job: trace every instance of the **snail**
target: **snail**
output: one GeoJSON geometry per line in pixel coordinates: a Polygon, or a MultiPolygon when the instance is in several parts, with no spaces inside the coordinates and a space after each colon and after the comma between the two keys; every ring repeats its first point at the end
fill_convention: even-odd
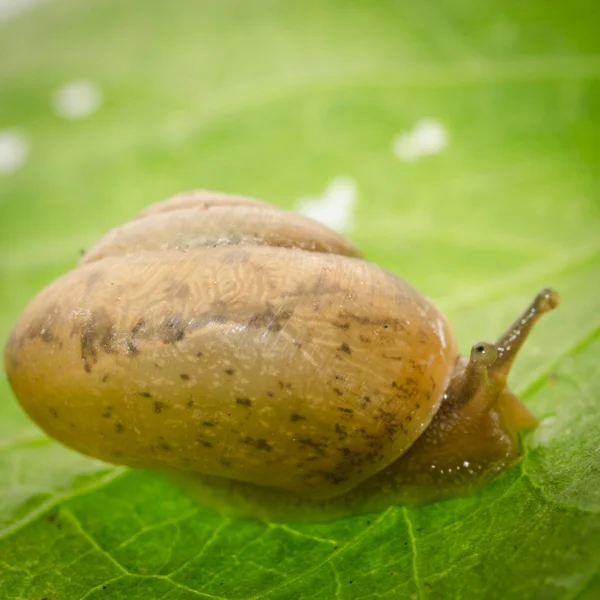
{"type": "Polygon", "coordinates": [[[559,295],[549,287],[541,290],[521,316],[494,343],[476,342],[468,358],[458,356],[454,334],[440,310],[406,281],[364,259],[349,241],[324,225],[259,200],[196,190],[150,206],[131,221],[107,234],[82,256],[78,266],[43,289],[24,311],[10,334],[5,353],[6,372],[15,395],[28,415],[51,436],[79,452],[111,463],[183,473],[223,496],[253,498],[261,505],[270,497],[306,505],[367,505],[382,494],[391,501],[434,500],[459,493],[493,479],[519,459],[519,433],[536,426],[536,418],[506,386],[508,371],[538,317],[559,305],[559,295]]]}

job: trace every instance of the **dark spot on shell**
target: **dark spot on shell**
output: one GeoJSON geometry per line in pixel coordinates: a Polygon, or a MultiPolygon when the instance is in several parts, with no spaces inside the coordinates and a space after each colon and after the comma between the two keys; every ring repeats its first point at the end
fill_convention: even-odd
{"type": "Polygon", "coordinates": [[[143,391],[145,392],[138,392],[137,395],[138,395],[145,398],[152,398],[153,396],[149,392],[143,391]]]}
{"type": "Polygon", "coordinates": [[[383,422],[384,428],[389,437],[389,438],[393,438],[399,428],[403,433],[407,433],[407,430],[405,429],[403,424],[398,425],[395,413],[378,408],[373,417],[375,420],[383,422]]]}
{"type": "Polygon", "coordinates": [[[228,375],[233,375],[235,373],[234,369],[229,368],[224,370],[224,372],[228,375]]]}
{"type": "Polygon", "coordinates": [[[228,459],[224,458],[220,458],[218,459],[220,464],[225,467],[231,467],[232,463],[232,461],[228,459]]]}
{"type": "Polygon", "coordinates": [[[186,403],[188,407],[193,407],[195,403],[195,400],[193,399],[191,399],[186,402],[186,403]]]}
{"type": "Polygon", "coordinates": [[[333,390],[338,396],[342,396],[343,394],[343,393],[339,388],[335,387],[334,386],[333,390]]]}
{"type": "Polygon", "coordinates": [[[418,402],[416,405],[417,410],[418,408],[419,410],[421,406],[418,402]]]}
{"type": "Polygon", "coordinates": [[[146,325],[146,321],[144,318],[140,318],[138,321],[131,330],[131,334],[134,336],[138,334],[145,326],[146,325]]]}
{"type": "Polygon", "coordinates": [[[280,380],[278,382],[281,390],[286,389],[291,389],[292,386],[290,382],[286,383],[280,380]]]}
{"type": "Polygon", "coordinates": [[[256,314],[249,319],[247,323],[250,327],[264,328],[270,332],[278,332],[282,330],[292,315],[292,311],[286,310],[275,311],[271,309],[263,313],[256,314]]]}
{"type": "Polygon", "coordinates": [[[248,398],[236,398],[236,403],[247,407],[251,407],[252,403],[252,401],[248,398]]]}
{"type": "Polygon", "coordinates": [[[122,423],[121,422],[117,422],[115,425],[115,430],[117,433],[121,433],[124,429],[124,427],[122,423]]]}
{"type": "Polygon", "coordinates": [[[196,355],[197,358],[201,358],[203,355],[203,353],[201,352],[197,352],[196,355]]]}
{"type": "Polygon", "coordinates": [[[204,426],[209,427],[215,427],[217,423],[216,421],[212,420],[208,421],[204,421],[203,424],[204,426]]]}
{"type": "Polygon", "coordinates": [[[137,355],[139,352],[138,347],[136,342],[132,340],[127,340],[126,345],[128,355],[137,355]]]}
{"type": "Polygon", "coordinates": [[[265,395],[269,397],[274,397],[274,393],[269,391],[267,391],[265,395]]]}
{"type": "Polygon", "coordinates": [[[339,347],[338,350],[339,350],[348,354],[351,354],[351,350],[350,346],[346,343],[342,343],[339,347]]]}
{"type": "Polygon", "coordinates": [[[335,379],[337,380],[341,380],[341,381],[345,380],[345,377],[342,375],[338,375],[340,374],[336,375],[335,374],[335,379]]]}
{"type": "Polygon", "coordinates": [[[106,382],[109,378],[109,377],[106,373],[102,378],[102,382],[106,382]]]}
{"type": "Polygon", "coordinates": [[[338,434],[338,441],[342,441],[344,439],[348,436],[347,431],[346,429],[342,427],[339,423],[335,423],[334,427],[334,431],[338,434]]]}
{"type": "Polygon", "coordinates": [[[264,439],[256,439],[247,436],[241,439],[242,443],[250,445],[258,450],[263,451],[269,452],[272,450],[272,446],[264,439]]]}
{"type": "Polygon", "coordinates": [[[186,381],[190,379],[190,377],[189,375],[185,373],[181,373],[180,375],[180,379],[184,381],[186,381]]]}
{"type": "Polygon", "coordinates": [[[346,322],[344,323],[333,323],[334,326],[340,329],[347,330],[350,328],[350,324],[346,322]]]}
{"type": "Polygon", "coordinates": [[[198,443],[207,448],[212,448],[213,446],[212,442],[205,440],[201,438],[198,438],[198,443]]]}
{"type": "Polygon", "coordinates": [[[354,411],[351,409],[350,409],[343,407],[338,407],[338,410],[341,412],[349,414],[353,414],[354,411]]]}
{"type": "Polygon", "coordinates": [[[74,323],[72,335],[79,334],[80,338],[80,347],[81,357],[84,363],[84,369],[87,373],[91,373],[92,367],[98,361],[98,353],[102,350],[107,353],[112,353],[118,351],[119,345],[114,326],[110,319],[109,315],[104,309],[100,309],[87,314],[79,320],[74,323]]]}
{"type": "Polygon", "coordinates": [[[102,417],[107,419],[112,417],[112,408],[111,406],[107,406],[105,412],[102,413],[102,417]]]}
{"type": "Polygon", "coordinates": [[[304,438],[302,439],[298,439],[298,442],[303,445],[311,448],[315,450],[319,455],[324,456],[324,444],[317,443],[312,440],[308,438],[304,438]]]}
{"type": "Polygon", "coordinates": [[[306,420],[306,417],[296,413],[292,413],[290,417],[290,421],[295,422],[296,422],[300,420],[306,420]]]}
{"type": "Polygon", "coordinates": [[[49,410],[49,412],[53,417],[58,418],[58,411],[54,408],[51,407],[47,410],[49,410]]]}
{"type": "Polygon", "coordinates": [[[397,361],[402,361],[404,357],[400,356],[392,356],[390,355],[382,354],[382,357],[386,359],[397,361]]]}
{"type": "Polygon", "coordinates": [[[361,334],[359,337],[360,341],[363,343],[371,343],[371,338],[368,337],[361,334]]]}
{"type": "Polygon", "coordinates": [[[405,418],[405,420],[410,422],[411,420],[412,422],[412,417],[413,416],[409,415],[405,418]]]}
{"type": "Polygon", "coordinates": [[[172,344],[182,340],[185,335],[185,323],[178,317],[169,317],[164,322],[161,329],[161,334],[162,341],[166,344],[172,344]]]}
{"type": "Polygon", "coordinates": [[[370,404],[371,402],[371,400],[369,396],[365,395],[363,398],[364,405],[370,404]]]}
{"type": "Polygon", "coordinates": [[[171,451],[172,447],[171,446],[168,442],[165,441],[163,437],[162,437],[158,439],[162,441],[160,441],[158,446],[163,450],[169,452],[167,451],[171,451]]]}
{"type": "Polygon", "coordinates": [[[160,401],[155,401],[154,404],[154,412],[157,413],[161,413],[162,411],[165,407],[165,403],[164,403],[160,401]]]}

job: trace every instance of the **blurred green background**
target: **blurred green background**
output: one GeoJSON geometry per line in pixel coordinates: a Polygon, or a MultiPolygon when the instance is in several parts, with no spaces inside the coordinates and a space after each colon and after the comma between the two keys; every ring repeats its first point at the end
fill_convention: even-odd
{"type": "Polygon", "coordinates": [[[516,365],[510,382],[542,420],[523,465],[475,496],[420,509],[397,508],[372,518],[296,528],[231,521],[200,511],[184,493],[147,475],[116,469],[77,455],[46,439],[19,409],[3,377],[0,383],[0,587],[2,598],[377,598],[600,598],[600,418],[598,414],[600,339],[600,8],[592,0],[479,3],[466,0],[409,1],[147,0],[49,0],[20,12],[16,0],[0,0],[0,339],[4,340],[21,310],[36,292],[75,263],[82,248],[147,205],[185,189],[204,188],[256,196],[291,209],[307,197],[326,206],[333,181],[348,180],[356,198],[348,235],[370,259],[409,280],[448,313],[463,352],[478,339],[492,339],[511,321],[542,284],[559,288],[564,305],[539,326],[516,365]],[[425,118],[430,123],[428,139],[414,138],[425,118]]]}

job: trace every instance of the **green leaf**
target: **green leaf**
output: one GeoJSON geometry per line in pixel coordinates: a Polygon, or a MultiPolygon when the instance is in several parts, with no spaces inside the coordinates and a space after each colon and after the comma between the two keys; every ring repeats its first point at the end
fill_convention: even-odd
{"type": "Polygon", "coordinates": [[[561,291],[563,306],[539,325],[516,363],[510,383],[541,420],[521,464],[477,494],[420,508],[393,507],[381,513],[316,524],[268,523],[223,518],[199,506],[187,492],[153,474],[114,467],[81,456],[44,437],[19,408],[4,378],[0,386],[0,584],[3,599],[302,599],[458,598],[589,599],[600,597],[600,311],[600,117],[600,61],[596,6],[589,1],[476,3],[460,0],[428,2],[257,1],[53,1],[0,24],[0,130],[20,130],[31,147],[22,169],[0,175],[0,336],[3,340],[27,301],[52,279],[73,266],[81,249],[144,206],[181,190],[198,187],[255,195],[291,209],[300,197],[319,196],[336,176],[351,177],[359,193],[351,237],[368,258],[405,277],[437,302],[451,320],[463,352],[476,340],[496,337],[543,284],[561,291]],[[52,94],[62,84],[82,77],[97,83],[104,98],[99,110],[85,119],[68,121],[52,112],[52,94]],[[392,152],[394,140],[424,118],[433,118],[448,130],[448,145],[440,153],[402,162],[392,152]]]}

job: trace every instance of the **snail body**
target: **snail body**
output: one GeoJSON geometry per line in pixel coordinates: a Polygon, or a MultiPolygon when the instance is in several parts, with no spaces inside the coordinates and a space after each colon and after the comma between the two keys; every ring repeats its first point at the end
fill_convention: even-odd
{"type": "Polygon", "coordinates": [[[494,344],[475,344],[469,360],[457,357],[454,335],[442,312],[407,282],[364,260],[347,240],[320,224],[253,199],[195,191],[149,207],[134,220],[108,234],[83,256],[78,266],[46,288],[26,308],[12,332],[5,353],[6,370],[13,389],[24,409],[46,432],[71,448],[112,463],[185,473],[217,488],[236,486],[319,502],[341,497],[367,498],[382,490],[423,490],[422,498],[433,499],[489,479],[517,460],[519,432],[534,425],[536,420],[505,386],[509,366],[537,316],[557,305],[559,296],[552,290],[542,290],[524,315],[494,344]]]}

